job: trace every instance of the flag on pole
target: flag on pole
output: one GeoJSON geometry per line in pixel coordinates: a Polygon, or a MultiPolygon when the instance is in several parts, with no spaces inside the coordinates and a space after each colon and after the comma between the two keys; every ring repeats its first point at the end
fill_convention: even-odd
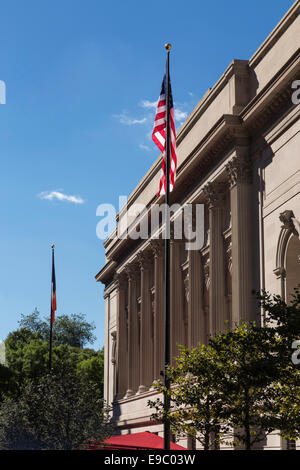
{"type": "MultiPolygon", "coordinates": [[[[166,126],[167,116],[166,95],[167,83],[166,74],[164,75],[160,95],[158,100],[153,130],[152,135],[152,139],[163,154],[162,166],[159,187],[157,197],[166,193],[166,126]]],[[[170,186],[169,190],[172,191],[175,185],[177,164],[176,149],[176,135],[175,131],[174,108],[171,87],[171,83],[169,83],[169,88],[170,130],[170,174],[169,176],[170,186]]]]}
{"type": "Polygon", "coordinates": [[[53,324],[55,319],[55,312],[57,308],[56,303],[56,284],[55,273],[54,254],[54,247],[52,247],[52,272],[51,291],[51,324],[53,324]]]}

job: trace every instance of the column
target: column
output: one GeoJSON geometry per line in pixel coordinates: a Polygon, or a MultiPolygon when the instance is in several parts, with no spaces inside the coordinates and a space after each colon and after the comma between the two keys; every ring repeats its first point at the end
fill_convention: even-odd
{"type": "Polygon", "coordinates": [[[197,346],[201,341],[201,343],[205,342],[205,323],[204,300],[204,276],[201,255],[198,250],[190,250],[189,255],[188,278],[189,282],[188,289],[188,311],[189,319],[188,323],[189,331],[188,337],[189,341],[188,346],[191,347],[197,346]]]}
{"type": "Polygon", "coordinates": [[[141,314],[140,323],[140,383],[138,392],[141,393],[145,392],[152,385],[153,357],[153,344],[151,332],[152,326],[151,286],[151,258],[149,252],[138,253],[138,261],[141,274],[140,278],[141,282],[141,307],[140,316],[141,314]]]}
{"type": "Polygon", "coordinates": [[[182,251],[184,248],[183,242],[179,240],[170,240],[170,277],[171,281],[170,292],[170,351],[171,365],[174,365],[174,357],[178,356],[178,345],[184,345],[185,341],[184,328],[185,315],[184,306],[184,284],[181,266],[182,262],[182,251]]]}
{"type": "Polygon", "coordinates": [[[128,349],[127,318],[127,304],[126,293],[128,285],[126,273],[115,275],[116,284],[118,292],[118,300],[117,323],[117,349],[116,356],[117,354],[116,367],[116,390],[117,398],[123,398],[126,393],[127,389],[128,349]]]}
{"type": "MultiPolygon", "coordinates": [[[[187,262],[184,267],[187,266],[184,279],[186,299],[188,314],[188,331],[187,346],[191,348],[201,343],[205,342],[205,324],[204,301],[204,278],[201,254],[199,250],[188,250],[187,262]]],[[[193,207],[192,219],[189,222],[189,231],[195,232],[196,228],[196,222],[195,211],[193,207]]]]}
{"type": "Polygon", "coordinates": [[[110,404],[109,384],[111,379],[109,375],[109,366],[110,340],[109,336],[110,316],[110,309],[109,311],[110,303],[110,298],[109,294],[105,292],[104,296],[105,308],[105,338],[104,361],[104,398],[106,402],[110,404]]]}
{"type": "Polygon", "coordinates": [[[154,380],[161,379],[161,373],[164,368],[164,295],[164,263],[163,240],[152,240],[150,244],[154,257],[154,350],[153,352],[154,364],[153,368],[154,372],[154,380]]]}
{"type": "Polygon", "coordinates": [[[117,333],[118,332],[115,331],[111,332],[111,339],[112,337],[111,344],[111,360],[113,367],[113,401],[117,400],[116,399],[117,391],[117,344],[117,333]]]}
{"type": "Polygon", "coordinates": [[[209,271],[210,275],[209,314],[209,331],[211,335],[215,335],[224,329],[224,325],[226,317],[225,281],[225,259],[223,233],[223,215],[224,197],[226,189],[226,185],[222,182],[208,183],[204,188],[204,193],[207,199],[209,206],[209,219],[210,241],[210,260],[209,271]]]}
{"type": "Polygon", "coordinates": [[[128,280],[128,352],[127,375],[127,386],[126,399],[136,393],[139,385],[139,322],[137,304],[137,264],[132,264],[125,267],[128,280]]]}
{"type": "Polygon", "coordinates": [[[251,161],[248,157],[248,150],[245,148],[237,150],[236,154],[228,164],[226,168],[230,184],[231,215],[232,223],[232,321],[232,325],[239,323],[241,319],[250,320],[255,318],[255,300],[251,290],[254,288],[253,277],[253,260],[252,249],[253,245],[252,234],[252,170],[251,161]]]}

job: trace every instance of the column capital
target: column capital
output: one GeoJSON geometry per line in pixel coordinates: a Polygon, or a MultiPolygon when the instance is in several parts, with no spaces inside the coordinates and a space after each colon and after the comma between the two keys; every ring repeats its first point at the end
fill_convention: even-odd
{"type": "Polygon", "coordinates": [[[148,269],[150,266],[153,258],[152,257],[150,251],[142,251],[137,253],[137,262],[141,270],[148,269]]]}
{"type": "Polygon", "coordinates": [[[225,198],[225,194],[226,192],[227,186],[225,182],[210,182],[205,185],[203,189],[204,194],[205,198],[209,205],[210,210],[211,209],[215,207],[218,207],[222,205],[225,198]]]}
{"type": "Polygon", "coordinates": [[[252,184],[252,161],[244,157],[239,156],[235,156],[228,163],[225,168],[229,181],[231,188],[235,186],[236,184],[241,183],[252,184]]]}
{"type": "Polygon", "coordinates": [[[125,269],[124,269],[127,276],[128,281],[132,281],[137,279],[139,271],[137,268],[138,268],[138,264],[137,262],[133,262],[125,266],[125,269]]]}
{"type": "Polygon", "coordinates": [[[127,287],[127,283],[128,279],[125,271],[122,271],[119,273],[116,272],[114,275],[114,280],[118,289],[125,289],[123,288],[127,287]]]}
{"type": "Polygon", "coordinates": [[[152,239],[154,240],[150,240],[150,247],[153,253],[155,258],[157,258],[161,256],[163,252],[163,240],[159,239],[152,239]]]}

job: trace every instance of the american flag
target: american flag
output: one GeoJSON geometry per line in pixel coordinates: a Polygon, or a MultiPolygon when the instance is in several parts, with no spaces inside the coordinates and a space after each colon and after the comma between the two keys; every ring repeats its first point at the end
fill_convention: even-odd
{"type": "MultiPolygon", "coordinates": [[[[167,114],[166,97],[166,90],[167,86],[166,79],[166,74],[163,79],[161,90],[157,105],[156,113],[152,135],[152,139],[163,154],[162,166],[159,187],[157,197],[166,193],[166,118],[167,114]]],[[[174,115],[174,108],[171,88],[171,84],[169,82],[170,124],[170,175],[169,179],[170,183],[170,193],[173,189],[175,184],[177,163],[176,150],[176,139],[174,115]]]]}

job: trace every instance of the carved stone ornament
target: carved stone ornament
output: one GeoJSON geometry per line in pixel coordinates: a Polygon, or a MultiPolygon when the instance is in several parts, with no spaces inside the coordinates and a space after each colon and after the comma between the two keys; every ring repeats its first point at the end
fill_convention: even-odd
{"type": "Polygon", "coordinates": [[[250,184],[252,181],[252,161],[247,159],[236,156],[226,165],[225,170],[226,170],[231,188],[235,186],[238,183],[245,183],[250,184]]]}
{"type": "Polygon", "coordinates": [[[117,339],[117,335],[116,331],[112,331],[114,332],[111,332],[112,340],[111,360],[112,364],[116,364],[116,349],[117,339]]]}
{"type": "Polygon", "coordinates": [[[127,288],[128,282],[127,276],[125,272],[123,271],[120,273],[115,273],[114,276],[114,280],[116,284],[118,289],[123,289],[127,288]]]}
{"type": "Polygon", "coordinates": [[[184,287],[186,302],[189,303],[189,274],[188,272],[184,278],[184,287]]]}
{"type": "Polygon", "coordinates": [[[125,266],[125,270],[128,280],[131,281],[136,280],[136,279],[138,276],[139,272],[139,268],[138,263],[133,262],[125,266]]]}
{"type": "Polygon", "coordinates": [[[151,266],[152,258],[150,252],[148,251],[142,252],[142,251],[137,253],[137,261],[139,265],[140,269],[147,269],[151,266]]]}
{"type": "Polygon", "coordinates": [[[280,220],[283,224],[281,228],[294,231],[295,229],[294,223],[292,219],[295,218],[294,214],[292,210],[287,210],[283,212],[281,212],[279,218],[280,220]]]}
{"type": "Polygon", "coordinates": [[[222,182],[217,182],[211,183],[211,182],[207,184],[206,184],[203,189],[204,195],[208,203],[210,209],[211,208],[216,207],[223,204],[225,198],[226,190],[226,183],[222,182]]]}
{"type": "Polygon", "coordinates": [[[150,248],[152,249],[154,256],[155,257],[159,257],[162,255],[163,251],[163,245],[162,240],[154,239],[152,240],[150,240],[150,248]]]}
{"type": "Polygon", "coordinates": [[[209,260],[207,260],[204,265],[204,279],[207,290],[208,289],[210,284],[210,279],[209,260]]]}

